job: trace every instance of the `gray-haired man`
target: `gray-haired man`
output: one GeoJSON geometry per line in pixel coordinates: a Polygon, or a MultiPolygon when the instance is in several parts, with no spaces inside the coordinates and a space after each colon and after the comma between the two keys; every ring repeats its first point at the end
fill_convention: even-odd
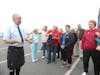
{"type": "Polygon", "coordinates": [[[7,64],[9,69],[9,73],[10,75],[14,75],[14,74],[16,71],[16,75],[19,75],[20,74],[20,70],[22,66],[23,66],[25,62],[24,55],[24,48],[23,50],[24,43],[25,39],[26,40],[30,42],[32,42],[32,40],[27,38],[26,37],[26,36],[23,29],[20,27],[21,21],[21,16],[18,14],[14,14],[12,17],[14,24],[7,29],[4,33],[3,39],[6,44],[8,44],[8,48],[7,59],[7,64]]]}

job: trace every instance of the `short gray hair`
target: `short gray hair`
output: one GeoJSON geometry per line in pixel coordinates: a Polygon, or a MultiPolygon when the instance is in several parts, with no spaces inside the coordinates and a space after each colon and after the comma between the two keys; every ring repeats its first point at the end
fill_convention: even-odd
{"type": "Polygon", "coordinates": [[[18,16],[20,15],[16,13],[14,14],[13,14],[12,18],[13,20],[18,16]]]}
{"type": "Polygon", "coordinates": [[[66,25],[64,26],[70,28],[72,27],[68,24],[66,25]]]}

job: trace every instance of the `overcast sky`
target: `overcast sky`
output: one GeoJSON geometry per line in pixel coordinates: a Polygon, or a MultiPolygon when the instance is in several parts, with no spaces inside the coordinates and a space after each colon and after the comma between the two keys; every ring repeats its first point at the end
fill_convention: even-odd
{"type": "Polygon", "coordinates": [[[12,19],[12,15],[15,13],[17,13],[21,15],[22,17],[22,26],[24,29],[31,30],[35,28],[39,28],[39,29],[43,27],[44,25],[48,25],[49,28],[52,28],[53,25],[57,25],[62,28],[65,28],[63,27],[67,24],[69,24],[73,27],[71,28],[76,28],[78,23],[82,24],[83,29],[84,28],[88,28],[88,21],[92,19],[97,20],[98,12],[100,5],[100,0],[0,0],[0,31],[2,31],[7,27],[13,24],[12,19]]]}

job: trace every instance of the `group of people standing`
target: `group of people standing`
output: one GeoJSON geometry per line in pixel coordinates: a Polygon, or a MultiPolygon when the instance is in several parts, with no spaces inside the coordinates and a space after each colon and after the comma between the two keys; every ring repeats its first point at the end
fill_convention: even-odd
{"type": "MultiPolygon", "coordinates": [[[[59,29],[55,24],[53,27],[53,29],[48,30],[48,27],[46,26],[44,26],[41,34],[42,36],[42,46],[41,51],[42,49],[43,53],[42,59],[47,58],[47,64],[53,63],[57,63],[56,58],[57,57],[62,59],[63,61],[62,66],[66,66],[70,69],[72,65],[72,58],[73,56],[77,57],[81,57],[83,59],[83,63],[84,73],[83,71],[82,75],[87,75],[88,73],[89,62],[89,58],[92,57],[94,66],[94,75],[100,75],[100,59],[99,61],[100,55],[100,43],[98,41],[100,37],[100,30],[96,28],[96,21],[92,20],[90,20],[89,23],[89,29],[87,30],[82,29],[80,24],[79,23],[78,28],[76,32],[73,28],[72,30],[70,25],[65,25],[65,32],[63,32],[63,29],[59,29]]],[[[9,70],[9,74],[12,75],[16,72],[16,75],[18,75],[20,74],[20,70],[23,65],[24,65],[25,61],[24,54],[24,50],[23,45],[24,47],[25,40],[29,42],[31,44],[32,56],[32,62],[36,62],[38,61],[37,54],[38,46],[39,42],[38,29],[34,29],[32,33],[29,36],[29,37],[25,34],[23,29],[20,27],[21,21],[21,16],[18,14],[14,14],[12,18],[14,23],[14,25],[13,25],[7,29],[4,33],[3,39],[6,44],[10,44],[8,45],[7,62],[9,70]]]]}
{"type": "Polygon", "coordinates": [[[49,27],[45,26],[44,26],[42,34],[42,41],[43,39],[42,43],[42,47],[41,49],[43,50],[43,54],[42,58],[45,58],[46,57],[45,54],[46,52],[45,51],[47,50],[47,56],[48,59],[47,64],[50,64],[52,62],[57,63],[55,59],[57,58],[55,57],[60,58],[63,60],[63,65],[64,67],[67,63],[66,61],[68,61],[68,68],[69,67],[71,67],[72,61],[72,55],[76,57],[77,56],[78,56],[82,55],[77,52],[81,52],[77,47],[77,46],[79,47],[78,45],[76,46],[75,45],[80,42],[84,33],[84,31],[81,27],[81,25],[78,25],[79,29],[78,28],[77,34],[74,29],[71,29],[70,25],[65,25],[65,31],[64,33],[62,29],[58,29],[58,28],[57,26],[53,26],[53,29],[49,30],[46,29],[49,27]],[[76,48],[78,49],[77,51],[76,48]],[[52,55],[53,52],[53,57],[52,55]],[[79,35],[79,39],[78,37],[79,35]],[[75,52],[74,50],[75,49],[75,52]]]}

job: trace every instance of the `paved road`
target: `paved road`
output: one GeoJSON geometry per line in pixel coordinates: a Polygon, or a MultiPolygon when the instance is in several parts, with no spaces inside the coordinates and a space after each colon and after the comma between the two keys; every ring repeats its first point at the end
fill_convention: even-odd
{"type": "MultiPolygon", "coordinates": [[[[32,63],[31,60],[31,53],[30,55],[31,51],[30,46],[28,43],[25,43],[25,56],[26,54],[25,58],[26,62],[24,66],[22,67],[21,71],[21,75],[65,75],[65,73],[69,71],[67,67],[61,67],[62,61],[59,59],[57,59],[57,64],[46,64],[46,61],[48,60],[44,59],[45,60],[41,59],[42,53],[39,49],[38,54],[39,62],[35,63],[32,63]]],[[[7,65],[5,59],[6,61],[7,51],[7,45],[4,44],[2,40],[0,43],[0,75],[8,75],[7,65]]],[[[72,72],[71,75],[81,75],[81,74],[83,70],[82,65],[82,61],[79,62],[79,63],[72,72]]],[[[92,67],[91,65],[89,72],[90,70],[90,75],[93,75],[92,67]]],[[[77,59],[78,58],[73,58],[73,64],[77,59]]]]}
{"type": "MultiPolygon", "coordinates": [[[[71,73],[71,75],[81,75],[83,71],[83,61],[81,59],[80,62],[78,64],[75,69],[73,70],[73,72],[71,73]]],[[[91,64],[89,65],[89,75],[94,75],[93,64],[92,61],[90,61],[90,63],[89,64],[91,64]]],[[[91,59],[90,59],[91,60],[91,59]]]]}

